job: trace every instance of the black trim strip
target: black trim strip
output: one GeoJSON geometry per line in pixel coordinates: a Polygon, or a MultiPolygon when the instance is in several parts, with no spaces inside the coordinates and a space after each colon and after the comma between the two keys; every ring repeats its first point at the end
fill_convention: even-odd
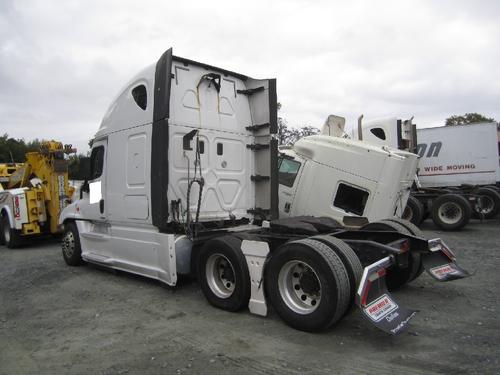
{"type": "Polygon", "coordinates": [[[258,175],[258,174],[256,175],[251,175],[251,181],[256,182],[267,181],[271,178],[268,176],[258,175]]]}
{"type": "Polygon", "coordinates": [[[270,181],[271,197],[270,219],[274,220],[279,218],[279,197],[278,162],[278,153],[279,155],[278,146],[278,140],[273,138],[270,142],[270,151],[271,161],[270,159],[271,167],[271,177],[270,181]]]}
{"type": "Polygon", "coordinates": [[[188,64],[196,65],[203,68],[207,70],[213,70],[221,73],[225,75],[229,75],[242,80],[246,81],[249,77],[235,72],[230,71],[210,65],[192,60],[184,58],[177,56],[173,56],[173,59],[182,63],[185,65],[190,65],[188,64]]]}
{"type": "Polygon", "coordinates": [[[276,79],[269,79],[269,112],[270,134],[277,134],[278,130],[278,117],[277,100],[276,79]]]}
{"type": "Polygon", "coordinates": [[[167,195],[168,187],[168,153],[169,143],[168,124],[172,74],[171,73],[172,68],[173,52],[171,47],[161,56],[156,65],[155,77],[153,119],[152,129],[151,170],[151,193],[152,223],[162,231],[166,231],[169,211],[169,204],[167,195]]]}
{"type": "Polygon", "coordinates": [[[248,131],[258,131],[262,129],[270,127],[270,124],[268,123],[263,123],[265,124],[260,124],[248,126],[245,129],[248,131]]]}
{"type": "Polygon", "coordinates": [[[398,149],[401,150],[403,149],[402,129],[402,123],[401,119],[398,119],[397,122],[397,139],[398,149]]]}
{"type": "Polygon", "coordinates": [[[237,90],[238,95],[239,94],[243,94],[249,96],[253,95],[253,94],[264,90],[265,89],[264,86],[260,86],[252,89],[241,90],[237,90]]]}
{"type": "Polygon", "coordinates": [[[269,149],[270,146],[267,144],[248,144],[247,143],[246,148],[250,149],[254,151],[264,150],[265,149],[269,149]]]}
{"type": "MultiPolygon", "coordinates": [[[[270,142],[270,148],[271,158],[270,163],[271,179],[270,184],[271,182],[271,207],[270,212],[271,220],[278,219],[279,217],[279,196],[278,191],[279,187],[278,172],[278,139],[272,138],[270,142]]],[[[269,79],[269,113],[270,135],[277,134],[278,130],[278,117],[277,94],[277,83],[276,79],[269,79]]]]}

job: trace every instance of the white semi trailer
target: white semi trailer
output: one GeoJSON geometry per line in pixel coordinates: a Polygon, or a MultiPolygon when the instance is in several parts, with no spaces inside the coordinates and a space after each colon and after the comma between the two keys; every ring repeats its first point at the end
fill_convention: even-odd
{"type": "Polygon", "coordinates": [[[396,288],[416,278],[424,267],[438,282],[466,277],[468,273],[458,266],[454,255],[440,239],[425,240],[411,231],[411,227],[388,221],[373,223],[363,230],[348,230],[331,219],[306,216],[278,219],[278,173],[276,80],[270,79],[258,80],[236,73],[176,56],[168,49],[157,62],[133,77],[111,104],[94,139],[91,155],[91,169],[88,181],[82,186],[80,198],[64,209],[59,220],[65,229],[62,245],[63,257],[68,265],[74,266],[89,262],[145,276],[175,286],[180,275],[196,274],[207,301],[219,308],[233,312],[248,307],[253,314],[266,315],[269,302],[286,323],[298,329],[309,331],[321,330],[338,322],[355,301],[369,321],[386,332],[396,334],[405,329],[414,313],[395,302],[387,288],[396,288]]]}
{"type": "MultiPolygon", "coordinates": [[[[435,223],[443,229],[454,230],[459,229],[466,225],[473,213],[486,218],[494,218],[500,211],[500,197],[497,186],[500,179],[500,172],[496,123],[487,123],[417,129],[411,120],[402,121],[395,118],[373,120],[363,124],[361,137],[369,143],[394,147],[415,152],[420,156],[418,178],[411,196],[408,201],[407,217],[417,224],[430,214],[435,223]]],[[[359,130],[356,130],[354,136],[358,137],[359,130]]]]}

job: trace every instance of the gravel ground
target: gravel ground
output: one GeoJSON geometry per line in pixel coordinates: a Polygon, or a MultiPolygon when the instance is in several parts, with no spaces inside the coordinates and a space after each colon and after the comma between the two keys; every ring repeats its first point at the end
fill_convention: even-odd
{"type": "Polygon", "coordinates": [[[194,281],[184,280],[173,290],[157,282],[124,273],[107,271],[94,266],[72,268],[65,265],[57,242],[53,240],[40,240],[35,244],[16,250],[0,247],[0,374],[48,373],[145,374],[330,374],[335,373],[418,374],[423,373],[468,374],[500,373],[500,299],[498,295],[500,287],[500,219],[485,223],[473,222],[464,231],[456,233],[438,233],[429,221],[422,227],[428,237],[441,237],[455,250],[461,265],[471,271],[477,271],[473,277],[448,283],[436,283],[426,273],[394,295],[401,304],[419,310],[408,331],[397,337],[388,336],[365,321],[356,309],[331,330],[320,334],[311,334],[297,331],[285,325],[272,311],[267,318],[253,316],[249,312],[229,313],[210,307],[194,281]]]}

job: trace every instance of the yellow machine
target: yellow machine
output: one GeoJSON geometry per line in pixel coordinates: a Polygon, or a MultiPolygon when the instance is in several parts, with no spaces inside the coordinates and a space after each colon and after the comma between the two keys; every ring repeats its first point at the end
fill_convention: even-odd
{"type": "Polygon", "coordinates": [[[76,152],[70,145],[64,145],[60,142],[52,141],[43,141],[39,151],[26,153],[26,162],[18,165],[15,171],[8,176],[8,181],[3,184],[8,188],[0,193],[0,207],[2,231],[0,233],[1,239],[10,247],[16,247],[21,237],[45,233],[58,233],[58,220],[60,212],[68,203],[75,189],[69,185],[68,176],[68,162],[65,158],[65,155],[76,152]]]}
{"type": "Polygon", "coordinates": [[[24,166],[24,164],[22,163],[0,163],[0,191],[7,187],[7,184],[9,181],[10,176],[14,173],[20,168],[24,166]]]}

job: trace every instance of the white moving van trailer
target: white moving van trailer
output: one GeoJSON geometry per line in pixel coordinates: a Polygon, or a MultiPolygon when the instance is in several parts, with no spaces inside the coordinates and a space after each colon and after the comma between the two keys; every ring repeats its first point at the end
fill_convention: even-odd
{"type": "Polygon", "coordinates": [[[419,169],[416,187],[408,201],[407,214],[406,218],[410,219],[415,223],[419,223],[430,214],[436,225],[445,230],[455,230],[463,228],[468,222],[473,213],[486,219],[495,217],[500,211],[500,194],[497,186],[500,174],[496,123],[486,123],[417,129],[411,120],[402,121],[394,118],[366,121],[362,127],[362,139],[373,144],[386,145],[414,152],[419,155],[419,169]]]}

